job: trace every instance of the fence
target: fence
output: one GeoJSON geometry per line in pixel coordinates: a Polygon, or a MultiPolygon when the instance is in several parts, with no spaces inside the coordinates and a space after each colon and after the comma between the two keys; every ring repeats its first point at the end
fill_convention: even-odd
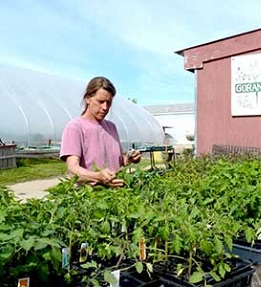
{"type": "Polygon", "coordinates": [[[212,154],[217,155],[236,155],[249,154],[254,155],[261,156],[261,148],[259,147],[242,146],[226,145],[220,145],[214,144],[212,148],[212,154]]]}
{"type": "Polygon", "coordinates": [[[16,168],[16,153],[15,148],[16,150],[16,145],[12,144],[11,145],[5,144],[4,145],[0,145],[0,169],[16,168]]]}

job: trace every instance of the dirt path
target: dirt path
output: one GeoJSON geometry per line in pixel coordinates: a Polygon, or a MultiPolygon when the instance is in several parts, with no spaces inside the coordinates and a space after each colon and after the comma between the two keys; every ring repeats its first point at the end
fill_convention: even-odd
{"type": "Polygon", "coordinates": [[[47,194],[47,189],[52,187],[56,185],[60,182],[61,179],[57,178],[51,178],[53,179],[49,179],[37,180],[29,181],[8,186],[9,189],[13,191],[15,195],[18,199],[25,200],[29,198],[41,198],[45,195],[47,194]]]}

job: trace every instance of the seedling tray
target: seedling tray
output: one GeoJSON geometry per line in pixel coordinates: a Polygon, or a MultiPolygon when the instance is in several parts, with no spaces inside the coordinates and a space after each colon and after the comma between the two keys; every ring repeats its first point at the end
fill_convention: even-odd
{"type": "Polygon", "coordinates": [[[238,239],[237,239],[233,245],[233,248],[232,253],[238,255],[241,259],[250,261],[251,262],[254,264],[256,264],[261,263],[261,242],[260,240],[258,241],[254,244],[248,243],[243,237],[238,239]]]}
{"type": "Polygon", "coordinates": [[[130,274],[126,273],[122,273],[120,276],[120,283],[119,287],[182,287],[182,285],[175,283],[163,278],[157,277],[151,278],[149,279],[148,277],[142,278],[142,275],[135,272],[134,272],[130,274]]]}
{"type": "MultiPolygon", "coordinates": [[[[251,262],[239,259],[237,260],[235,259],[233,263],[233,267],[231,272],[223,279],[220,282],[216,282],[210,275],[207,279],[207,283],[213,287],[250,287],[252,278],[254,271],[253,267],[251,262]]],[[[175,274],[171,272],[166,269],[162,269],[162,271],[158,271],[159,276],[173,283],[178,284],[175,286],[190,287],[200,287],[205,286],[203,282],[193,284],[189,283],[185,278],[179,277],[175,274]]]]}

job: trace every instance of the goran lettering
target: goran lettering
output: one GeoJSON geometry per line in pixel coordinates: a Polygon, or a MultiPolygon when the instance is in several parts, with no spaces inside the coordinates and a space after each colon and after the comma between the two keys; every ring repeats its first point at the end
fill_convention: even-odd
{"type": "Polygon", "coordinates": [[[235,87],[235,92],[238,93],[245,93],[256,92],[260,92],[261,90],[261,82],[256,82],[254,83],[248,83],[236,84],[235,87]]]}

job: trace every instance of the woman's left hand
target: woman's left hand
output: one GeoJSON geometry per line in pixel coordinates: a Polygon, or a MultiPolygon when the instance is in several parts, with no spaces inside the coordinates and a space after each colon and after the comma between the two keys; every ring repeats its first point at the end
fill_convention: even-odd
{"type": "Polygon", "coordinates": [[[128,165],[132,163],[139,163],[141,159],[141,155],[140,151],[136,150],[132,150],[130,151],[129,151],[125,157],[124,165],[128,165]]]}
{"type": "Polygon", "coordinates": [[[131,157],[130,158],[130,159],[132,163],[136,163],[140,162],[141,158],[141,154],[140,151],[136,150],[135,150],[131,157]]]}

